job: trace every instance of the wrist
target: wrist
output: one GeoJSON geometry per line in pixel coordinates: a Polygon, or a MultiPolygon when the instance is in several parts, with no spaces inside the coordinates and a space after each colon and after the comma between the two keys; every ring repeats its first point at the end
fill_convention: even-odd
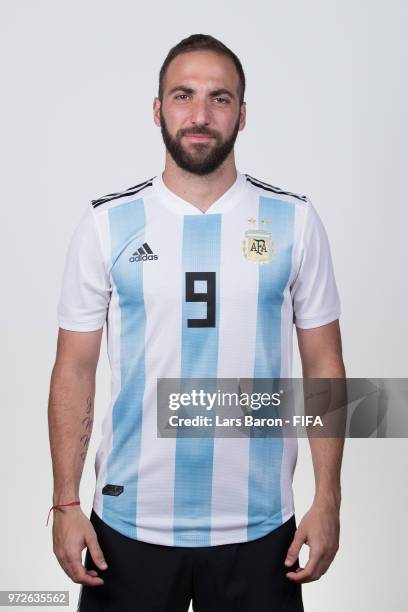
{"type": "Polygon", "coordinates": [[[80,509],[80,501],[81,500],[77,499],[70,502],[58,504],[53,504],[49,511],[47,519],[46,526],[48,525],[49,518],[52,511],[64,512],[66,510],[74,508],[80,509]]]}
{"type": "Polygon", "coordinates": [[[79,500],[79,494],[76,490],[72,492],[66,492],[60,493],[54,492],[52,502],[53,505],[66,504],[79,500]]]}
{"type": "Polygon", "coordinates": [[[53,510],[54,514],[68,514],[77,511],[81,510],[80,504],[75,503],[75,504],[66,505],[60,506],[56,506],[53,510]]]}
{"type": "Polygon", "coordinates": [[[341,494],[340,490],[329,490],[331,491],[316,492],[314,499],[314,504],[320,507],[324,507],[325,509],[329,509],[339,511],[341,504],[341,494]]]}

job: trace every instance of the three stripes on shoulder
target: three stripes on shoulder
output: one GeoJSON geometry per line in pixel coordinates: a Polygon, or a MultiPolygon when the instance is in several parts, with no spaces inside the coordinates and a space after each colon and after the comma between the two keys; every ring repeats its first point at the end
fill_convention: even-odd
{"type": "Polygon", "coordinates": [[[261,188],[267,191],[282,195],[287,195],[292,196],[301,200],[307,203],[308,196],[284,190],[278,187],[276,187],[268,183],[266,183],[247,174],[245,174],[247,181],[253,185],[261,188]]]}
{"type": "Polygon", "coordinates": [[[126,197],[130,195],[133,195],[144,189],[149,186],[152,186],[152,182],[154,177],[153,177],[137,185],[130,187],[124,191],[108,194],[98,199],[92,200],[91,201],[92,206],[95,208],[100,205],[106,202],[122,197],[126,197]]]}

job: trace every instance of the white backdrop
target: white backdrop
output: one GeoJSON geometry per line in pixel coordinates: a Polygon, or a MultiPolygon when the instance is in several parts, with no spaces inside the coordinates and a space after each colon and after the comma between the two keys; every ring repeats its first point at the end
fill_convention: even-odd
{"type": "MultiPolygon", "coordinates": [[[[241,57],[247,79],[247,128],[237,137],[236,156],[238,169],[277,186],[309,195],[323,220],[329,236],[342,306],[341,324],[346,371],[349,377],[407,377],[407,202],[406,179],[407,131],[406,42],[407,4],[402,0],[335,0],[224,2],[145,2],[90,0],[18,2],[0,3],[2,83],[1,111],[2,229],[1,249],[3,296],[1,301],[3,396],[1,428],[1,530],[0,589],[70,589],[71,609],[75,611],[79,587],[66,576],[53,554],[51,520],[46,530],[45,519],[53,498],[47,422],[47,401],[57,335],[56,307],[67,244],[88,199],[129,187],[150,177],[165,160],[160,131],[152,121],[152,102],[157,90],[159,68],[170,47],[191,33],[209,33],[219,38],[241,57]]],[[[407,440],[346,440],[342,479],[343,496],[340,550],[328,572],[319,581],[302,586],[306,612],[380,611],[399,612],[403,607],[403,577],[406,573],[407,440]]],[[[98,372],[94,432],[81,485],[82,508],[90,513],[94,484],[93,458],[100,439],[100,424],[109,399],[109,371],[104,337],[98,372]]],[[[295,480],[296,517],[298,522],[313,499],[313,472],[307,440],[301,440],[295,480]]],[[[299,359],[296,353],[294,375],[300,375],[299,359]]],[[[308,548],[304,546],[300,560],[305,562],[308,548]]]]}

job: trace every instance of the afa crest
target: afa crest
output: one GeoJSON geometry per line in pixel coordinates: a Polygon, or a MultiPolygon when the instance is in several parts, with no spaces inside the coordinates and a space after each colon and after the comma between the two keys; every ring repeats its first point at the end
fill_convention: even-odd
{"type": "MultiPolygon", "coordinates": [[[[272,240],[272,235],[270,231],[262,229],[250,229],[245,232],[245,238],[243,241],[243,253],[246,259],[255,263],[263,264],[271,262],[275,250],[275,246],[272,240]]],[[[249,223],[255,223],[255,219],[248,219],[249,223]]],[[[266,220],[261,220],[262,225],[269,222],[266,220]]]]}

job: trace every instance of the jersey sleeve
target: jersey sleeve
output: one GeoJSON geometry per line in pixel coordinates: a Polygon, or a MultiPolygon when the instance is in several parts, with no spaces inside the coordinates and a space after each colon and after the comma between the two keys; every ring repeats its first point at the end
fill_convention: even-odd
{"type": "Polygon", "coordinates": [[[107,314],[111,292],[109,275],[106,270],[100,239],[93,211],[88,203],[87,208],[75,229],[71,237],[66,255],[61,287],[57,310],[58,323],[61,328],[74,331],[94,331],[103,327],[107,314]]]}
{"type": "Polygon", "coordinates": [[[301,250],[299,270],[291,289],[295,326],[301,328],[315,328],[331,322],[340,317],[341,305],[335,278],[331,253],[327,234],[323,224],[312,203],[308,198],[301,250]]]}

